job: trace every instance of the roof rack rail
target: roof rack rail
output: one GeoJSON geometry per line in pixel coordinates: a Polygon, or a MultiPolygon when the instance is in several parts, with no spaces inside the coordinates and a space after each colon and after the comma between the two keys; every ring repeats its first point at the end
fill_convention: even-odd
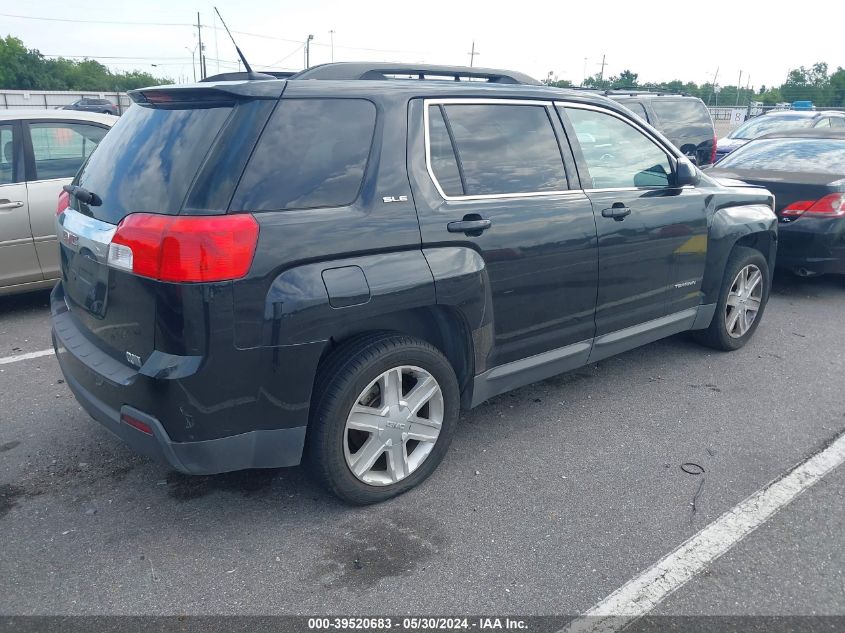
{"type": "MultiPolygon", "coordinates": [[[[203,79],[199,80],[199,83],[217,82],[224,81],[229,81],[250,80],[249,73],[245,71],[232,71],[209,76],[203,79]]],[[[270,75],[265,80],[274,79],[285,79],[297,74],[296,71],[261,71],[261,74],[270,75]]]]}
{"type": "Polygon", "coordinates": [[[616,95],[625,95],[632,96],[645,95],[668,96],[689,96],[688,94],[682,91],[662,90],[636,89],[616,88],[614,89],[610,89],[603,91],[607,95],[613,94],[616,95]]]}
{"type": "Polygon", "coordinates": [[[605,95],[628,96],[653,95],[654,96],[691,96],[685,92],[663,90],[654,90],[630,88],[614,88],[608,89],[585,86],[574,86],[569,89],[578,90],[593,91],[605,95]]]}
{"type": "Polygon", "coordinates": [[[402,79],[437,80],[448,79],[456,81],[483,81],[487,83],[541,85],[539,81],[523,73],[504,70],[473,67],[431,65],[431,64],[374,63],[353,62],[337,62],[315,66],[295,74],[291,79],[300,80],[309,79],[332,80],[379,80],[402,79]]]}

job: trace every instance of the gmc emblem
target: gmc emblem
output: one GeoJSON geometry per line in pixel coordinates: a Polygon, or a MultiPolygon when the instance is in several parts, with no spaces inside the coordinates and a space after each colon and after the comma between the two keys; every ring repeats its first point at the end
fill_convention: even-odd
{"type": "Polygon", "coordinates": [[[69,231],[62,229],[61,239],[64,244],[74,247],[78,245],[79,236],[69,232],[69,231]]]}

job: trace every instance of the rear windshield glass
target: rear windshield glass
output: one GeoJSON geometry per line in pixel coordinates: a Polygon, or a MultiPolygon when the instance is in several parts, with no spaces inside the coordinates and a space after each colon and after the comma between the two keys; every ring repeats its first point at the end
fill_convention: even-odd
{"type": "Polygon", "coordinates": [[[691,98],[683,99],[654,98],[649,102],[659,121],[661,131],[668,136],[673,137],[697,134],[710,138],[713,134],[713,126],[709,112],[704,104],[700,100],[691,98]]]}
{"type": "Polygon", "coordinates": [[[792,139],[762,139],[749,143],[729,154],[718,163],[718,167],[723,168],[758,170],[793,171],[812,173],[829,173],[845,175],[845,140],[794,138],[792,139]]]}
{"type": "Polygon", "coordinates": [[[231,204],[232,210],[267,211],[345,206],[354,203],[360,190],[373,138],[377,111],[371,102],[361,99],[339,99],[282,99],[271,117],[247,166],[231,204]]]}
{"type": "Polygon", "coordinates": [[[729,138],[744,139],[754,139],[765,134],[789,129],[804,128],[809,127],[813,120],[811,117],[799,115],[779,115],[777,116],[762,116],[752,119],[741,126],[729,135],[729,138]]]}
{"type": "Polygon", "coordinates": [[[188,190],[205,156],[219,131],[232,111],[232,107],[171,109],[155,108],[133,105],[119,120],[98,146],[80,173],[77,184],[101,197],[103,205],[88,209],[97,219],[116,224],[130,212],[151,212],[163,214],[178,214],[188,190]]]}

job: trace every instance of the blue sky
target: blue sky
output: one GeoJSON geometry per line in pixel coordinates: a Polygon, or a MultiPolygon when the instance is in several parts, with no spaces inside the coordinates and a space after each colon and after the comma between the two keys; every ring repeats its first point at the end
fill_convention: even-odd
{"type": "MultiPolygon", "coordinates": [[[[667,2],[658,4],[613,0],[578,2],[523,0],[519,2],[471,2],[430,0],[420,3],[357,0],[349,3],[330,0],[297,1],[218,0],[217,4],[241,46],[253,66],[298,69],[304,64],[302,42],[312,33],[311,64],[330,61],[333,37],[335,60],[367,60],[467,64],[473,39],[477,45],[476,65],[517,69],[542,79],[551,71],[558,77],[580,82],[586,69],[588,75],[597,72],[604,53],[607,57],[606,75],[614,75],[627,68],[639,73],[641,80],[663,81],[678,78],[702,83],[711,81],[718,67],[720,85],[735,84],[742,69],[744,86],[750,76],[752,86],[781,84],[790,68],[826,60],[832,68],[845,63],[838,4],[829,0],[816,1],[806,13],[793,8],[786,17],[778,3],[721,3],[667,2]]],[[[192,77],[190,50],[196,45],[196,30],[187,25],[201,12],[209,73],[237,68],[235,53],[213,13],[213,3],[157,0],[110,2],[83,0],[0,0],[0,31],[0,35],[13,34],[44,54],[94,57],[116,69],[142,69],[180,79],[192,77]],[[174,24],[178,26],[79,23],[12,18],[8,14],[43,18],[174,24]]]]}

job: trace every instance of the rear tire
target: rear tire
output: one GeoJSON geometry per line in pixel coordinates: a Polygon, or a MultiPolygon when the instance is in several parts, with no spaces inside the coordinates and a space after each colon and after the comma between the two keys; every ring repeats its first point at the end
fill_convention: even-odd
{"type": "Polygon", "coordinates": [[[447,451],[453,435],[459,412],[459,389],[454,370],[441,352],[426,342],[401,334],[377,333],[354,339],[331,353],[319,370],[305,450],[305,463],[314,476],[329,490],[347,503],[358,505],[377,503],[403,493],[425,480],[436,468],[447,451]]]}
{"type": "Polygon", "coordinates": [[[700,344],[723,351],[732,351],[743,347],[753,335],[761,320],[769,295],[771,279],[767,261],[761,252],[747,247],[736,246],[728,258],[716,308],[711,324],[707,329],[693,332],[693,336],[700,344]]]}

